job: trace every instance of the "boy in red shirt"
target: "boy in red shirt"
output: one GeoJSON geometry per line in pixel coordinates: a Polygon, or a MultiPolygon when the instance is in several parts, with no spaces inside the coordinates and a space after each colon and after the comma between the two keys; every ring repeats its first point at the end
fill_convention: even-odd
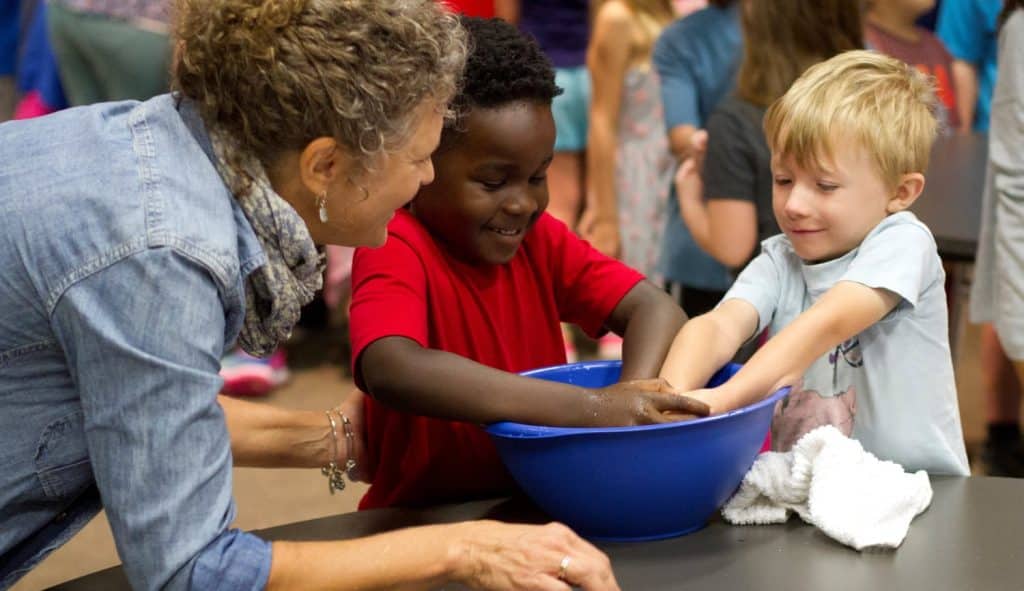
{"type": "Polygon", "coordinates": [[[955,86],[952,70],[952,57],[940,39],[929,31],[917,25],[916,20],[935,6],[935,0],[871,0],[865,15],[864,36],[868,47],[914,66],[935,79],[937,95],[944,107],[940,121],[948,132],[954,132],[961,127],[956,101],[955,86]]]}
{"type": "Polygon", "coordinates": [[[674,393],[664,383],[653,380],[685,316],[672,299],[633,270],[597,251],[543,211],[549,202],[545,173],[552,159],[555,133],[550,100],[559,92],[551,65],[534,42],[503,21],[463,18],[473,49],[468,59],[462,91],[452,104],[457,117],[446,125],[432,160],[437,176],[389,226],[390,239],[382,249],[357,249],[354,260],[351,329],[355,381],[370,396],[366,400],[367,469],[372,486],[360,505],[360,509],[398,505],[427,505],[509,493],[515,488],[481,424],[502,420],[551,425],[596,426],[640,424],[674,420],[662,412],[706,414],[706,408],[674,393]],[[590,389],[521,377],[514,372],[566,362],[560,327],[562,321],[576,323],[594,337],[609,329],[625,337],[622,382],[606,388],[590,389]]]}

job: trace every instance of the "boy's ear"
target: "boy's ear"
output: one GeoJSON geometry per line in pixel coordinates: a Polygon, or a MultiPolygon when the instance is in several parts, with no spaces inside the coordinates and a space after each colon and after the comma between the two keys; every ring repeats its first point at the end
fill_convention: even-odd
{"type": "Polygon", "coordinates": [[[887,213],[896,213],[908,209],[916,200],[922,192],[925,185],[925,178],[923,174],[919,173],[910,173],[902,175],[896,187],[894,192],[887,205],[887,213]]]}

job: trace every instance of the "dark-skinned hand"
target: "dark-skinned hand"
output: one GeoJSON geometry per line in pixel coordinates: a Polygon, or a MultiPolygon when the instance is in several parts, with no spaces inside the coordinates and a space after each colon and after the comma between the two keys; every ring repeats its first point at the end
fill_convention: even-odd
{"type": "Polygon", "coordinates": [[[586,419],[585,426],[597,427],[618,426],[629,426],[673,422],[709,415],[710,409],[706,403],[680,394],[665,380],[658,378],[620,382],[603,388],[592,390],[592,408],[586,419]]]}

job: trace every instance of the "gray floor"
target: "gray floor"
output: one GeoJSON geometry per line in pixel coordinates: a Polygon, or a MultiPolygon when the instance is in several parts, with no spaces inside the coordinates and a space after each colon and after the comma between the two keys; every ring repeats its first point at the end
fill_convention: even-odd
{"type": "MultiPolygon", "coordinates": [[[[236,526],[247,529],[260,528],[354,510],[365,487],[350,487],[341,495],[329,496],[325,481],[317,470],[279,470],[235,469],[235,490],[238,512],[236,526]]],[[[53,554],[41,565],[13,587],[13,591],[27,591],[41,588],[113,565],[118,562],[107,520],[101,516],[88,525],[76,538],[53,554]]],[[[321,409],[333,406],[350,390],[351,382],[343,379],[337,367],[321,367],[297,372],[291,383],[268,399],[271,404],[308,409],[321,409]]],[[[963,331],[957,370],[957,377],[965,435],[970,450],[977,449],[983,436],[984,427],[980,401],[976,395],[978,380],[977,352],[978,348],[978,331],[972,326],[963,331]]]]}

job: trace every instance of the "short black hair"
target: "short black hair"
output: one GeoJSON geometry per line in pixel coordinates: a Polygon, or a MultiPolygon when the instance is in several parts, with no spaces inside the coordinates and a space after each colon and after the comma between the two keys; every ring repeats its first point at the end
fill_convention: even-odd
{"type": "Polygon", "coordinates": [[[514,26],[500,19],[494,18],[489,19],[463,16],[459,18],[468,35],[469,51],[460,89],[451,102],[456,119],[444,127],[446,132],[458,129],[460,119],[473,108],[492,108],[515,102],[532,101],[550,104],[553,98],[563,92],[555,83],[555,73],[551,62],[533,38],[521,32],[514,26]]]}

